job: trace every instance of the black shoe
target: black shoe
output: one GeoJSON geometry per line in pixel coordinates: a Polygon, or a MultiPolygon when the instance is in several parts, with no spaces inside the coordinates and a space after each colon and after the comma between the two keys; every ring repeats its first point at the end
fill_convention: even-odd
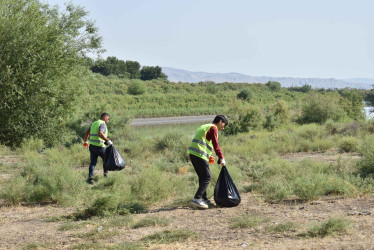
{"type": "Polygon", "coordinates": [[[108,177],[107,173],[104,173],[104,178],[107,178],[108,177]]]}
{"type": "Polygon", "coordinates": [[[85,181],[89,184],[93,184],[93,179],[91,178],[89,178],[85,181]]]}
{"type": "Polygon", "coordinates": [[[215,205],[208,199],[203,199],[203,200],[209,207],[213,207],[215,205]]]}

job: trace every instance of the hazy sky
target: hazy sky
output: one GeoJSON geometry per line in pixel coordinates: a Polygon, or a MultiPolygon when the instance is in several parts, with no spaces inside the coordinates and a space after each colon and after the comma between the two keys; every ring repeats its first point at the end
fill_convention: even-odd
{"type": "MultiPolygon", "coordinates": [[[[107,51],[102,57],[113,56],[123,60],[134,60],[145,66],[167,66],[186,70],[216,73],[236,72],[256,76],[270,76],[348,78],[359,77],[374,78],[374,1],[369,0],[258,0],[111,0],[72,0],[74,4],[82,6],[90,12],[89,18],[95,20],[103,39],[103,46],[107,51]]],[[[63,5],[64,0],[43,0],[49,3],[63,5]]]]}

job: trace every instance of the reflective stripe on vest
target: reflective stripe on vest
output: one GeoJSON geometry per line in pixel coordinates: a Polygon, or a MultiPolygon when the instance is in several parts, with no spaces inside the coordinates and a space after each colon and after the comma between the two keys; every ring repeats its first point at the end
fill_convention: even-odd
{"type": "Polygon", "coordinates": [[[212,150],[212,148],[206,143],[202,141],[195,139],[192,140],[192,141],[200,144],[206,146],[211,152],[212,150]]]}
{"type": "Polygon", "coordinates": [[[200,126],[196,131],[195,135],[187,151],[188,154],[191,154],[199,157],[209,162],[209,158],[212,153],[213,147],[212,142],[207,140],[206,138],[206,134],[212,126],[217,126],[214,124],[207,124],[200,126]]]}
{"type": "MultiPolygon", "coordinates": [[[[99,137],[99,133],[100,125],[104,123],[104,124],[106,123],[102,120],[98,120],[94,122],[93,122],[90,129],[89,142],[89,144],[96,146],[103,147],[105,147],[105,141],[103,140],[99,137]]],[[[104,134],[106,138],[108,134],[108,130],[106,126],[106,129],[104,133],[104,134]]]]}

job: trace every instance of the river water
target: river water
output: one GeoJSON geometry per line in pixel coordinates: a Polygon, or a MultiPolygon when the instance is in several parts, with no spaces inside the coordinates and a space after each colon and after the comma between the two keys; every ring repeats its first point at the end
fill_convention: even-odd
{"type": "Polygon", "coordinates": [[[364,111],[367,119],[373,119],[374,117],[374,112],[372,114],[371,111],[372,110],[374,111],[374,107],[370,106],[366,106],[368,107],[364,107],[364,111]]]}

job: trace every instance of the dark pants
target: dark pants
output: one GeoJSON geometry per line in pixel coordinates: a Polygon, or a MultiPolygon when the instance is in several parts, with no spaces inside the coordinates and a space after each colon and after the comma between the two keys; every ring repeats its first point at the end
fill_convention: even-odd
{"type": "Polygon", "coordinates": [[[205,160],[201,158],[194,155],[190,154],[190,159],[195,170],[199,178],[199,187],[196,193],[194,198],[197,199],[203,198],[205,201],[207,198],[206,189],[207,189],[212,177],[211,176],[210,168],[209,167],[209,163],[205,160]]]}
{"type": "Polygon", "coordinates": [[[93,179],[94,175],[94,169],[97,163],[98,157],[101,157],[103,161],[103,166],[104,174],[105,176],[108,172],[108,170],[105,170],[104,165],[104,157],[106,148],[93,145],[89,145],[90,157],[91,162],[89,166],[89,179],[93,179]]]}

